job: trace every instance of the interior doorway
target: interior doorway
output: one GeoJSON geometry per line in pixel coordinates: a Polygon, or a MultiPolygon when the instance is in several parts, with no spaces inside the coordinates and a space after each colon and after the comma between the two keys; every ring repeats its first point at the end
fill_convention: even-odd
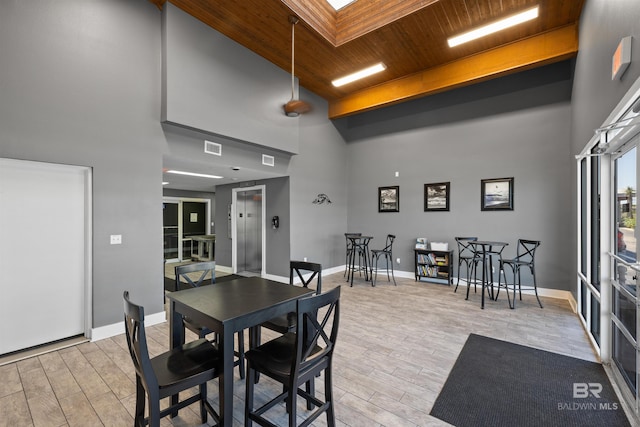
{"type": "Polygon", "coordinates": [[[76,336],[89,336],[91,328],[91,276],[92,252],[91,235],[91,169],[86,167],[0,158],[0,270],[3,276],[0,280],[0,300],[4,302],[0,315],[0,354],[5,354],[76,336]]]}
{"type": "Polygon", "coordinates": [[[211,230],[210,225],[210,200],[204,199],[181,198],[163,197],[163,227],[164,259],[166,263],[179,262],[191,260],[192,255],[194,248],[193,236],[209,235],[211,230]]]}
{"type": "Polygon", "coordinates": [[[232,261],[234,273],[244,275],[257,275],[261,276],[265,274],[265,219],[266,215],[265,186],[259,186],[233,189],[232,202],[232,261]]]}

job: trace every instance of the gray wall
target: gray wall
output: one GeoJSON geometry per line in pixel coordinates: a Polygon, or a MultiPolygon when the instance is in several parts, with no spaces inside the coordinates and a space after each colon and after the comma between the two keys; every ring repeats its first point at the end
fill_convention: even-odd
{"type": "Polygon", "coordinates": [[[571,61],[431,97],[342,121],[338,125],[348,142],[348,230],[373,235],[372,247],[383,247],[386,234],[395,234],[394,258],[402,258],[398,270],[414,272],[413,247],[416,237],[426,237],[431,241],[443,241],[455,248],[454,236],[477,236],[482,239],[510,242],[505,255],[515,255],[517,238],[542,240],[542,245],[537,259],[540,287],[568,290],[574,265],[565,262],[567,252],[574,252],[570,239],[573,220],[570,216],[572,201],[570,197],[574,179],[570,172],[571,61]],[[514,211],[482,212],[480,208],[480,179],[515,177],[514,211]],[[450,212],[424,212],[424,183],[451,182],[450,212]],[[377,187],[400,185],[400,213],[377,213],[377,187]]]}
{"type": "Polygon", "coordinates": [[[304,99],[309,99],[314,107],[312,112],[300,117],[300,154],[292,157],[289,170],[291,191],[290,207],[291,211],[291,258],[302,260],[305,256],[310,261],[322,263],[324,269],[345,264],[345,241],[344,234],[347,228],[348,184],[348,173],[349,163],[346,144],[334,125],[326,119],[327,105],[325,101],[308,93],[303,92],[304,99]],[[332,203],[316,204],[312,203],[319,194],[326,194],[332,203]]]}
{"type": "Polygon", "coordinates": [[[219,266],[232,267],[232,242],[228,224],[228,207],[232,201],[232,189],[265,184],[266,212],[265,220],[266,224],[266,240],[265,244],[267,249],[265,270],[267,274],[288,277],[290,234],[290,223],[291,219],[289,209],[290,186],[288,177],[216,186],[216,222],[217,226],[216,241],[216,261],[219,266]],[[280,219],[280,228],[275,230],[270,226],[272,217],[277,215],[280,219]]]}
{"type": "Polygon", "coordinates": [[[572,99],[573,103],[572,124],[572,154],[578,154],[593,136],[594,130],[600,126],[640,74],[640,3],[636,0],[587,0],[581,16],[579,37],[580,49],[576,62],[572,99]],[[612,57],[621,39],[626,36],[633,36],[632,45],[632,61],[621,80],[611,80],[611,67],[612,57]]]}
{"type": "Polygon", "coordinates": [[[289,260],[306,258],[310,261],[321,263],[325,269],[344,264],[344,236],[347,218],[347,159],[345,142],[333,125],[326,117],[327,105],[323,99],[303,90],[302,96],[313,104],[313,111],[293,120],[299,121],[301,131],[299,154],[292,156],[287,170],[288,178],[253,181],[216,187],[216,221],[218,225],[216,255],[220,265],[231,266],[231,240],[220,238],[228,234],[226,225],[228,206],[231,202],[231,190],[238,187],[263,183],[267,185],[267,220],[276,214],[281,218],[279,230],[267,229],[267,261],[266,270],[268,274],[287,277],[289,260]],[[312,203],[320,193],[328,195],[331,203],[317,204],[312,203]]]}
{"type": "Polygon", "coordinates": [[[163,110],[163,120],[208,132],[293,153],[298,152],[298,122],[283,115],[282,105],[289,99],[291,91],[290,74],[269,62],[167,2],[164,8],[164,60],[165,64],[163,84],[165,91],[163,110]],[[232,84],[241,80],[242,84],[232,84]]]}
{"type": "MultiPolygon", "coordinates": [[[[129,288],[133,298],[146,306],[148,314],[162,311],[162,273],[161,148],[164,137],[160,124],[161,14],[151,2],[123,0],[97,0],[79,1],[61,0],[57,1],[1,1],[0,7],[0,157],[89,166],[93,171],[93,327],[122,322],[122,291],[129,288]],[[109,234],[122,234],[123,245],[110,246],[109,234]]],[[[46,247],[41,249],[44,256],[56,247],[46,247]]],[[[60,238],[64,238],[64,230],[60,230],[60,238]]]]}

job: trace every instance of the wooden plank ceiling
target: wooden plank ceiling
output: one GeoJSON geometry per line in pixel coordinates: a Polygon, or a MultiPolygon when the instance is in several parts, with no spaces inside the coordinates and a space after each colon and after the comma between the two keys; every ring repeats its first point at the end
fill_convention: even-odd
{"type": "MultiPolygon", "coordinates": [[[[336,12],[323,0],[169,0],[171,3],[285,70],[291,71],[291,28],[287,17],[294,15],[300,18],[295,35],[295,73],[302,86],[329,102],[329,118],[338,118],[389,105],[567,59],[576,55],[578,50],[578,21],[585,0],[358,0],[336,12]],[[448,47],[447,38],[537,5],[539,9],[538,19],[454,48],[448,47]],[[332,87],[331,80],[382,61],[388,68],[379,74],[339,88],[332,87]]],[[[167,0],[150,0],[161,7],[167,0]]]]}

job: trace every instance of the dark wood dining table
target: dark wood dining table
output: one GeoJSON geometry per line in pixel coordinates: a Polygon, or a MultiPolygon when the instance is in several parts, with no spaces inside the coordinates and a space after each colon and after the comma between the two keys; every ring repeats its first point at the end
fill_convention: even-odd
{"type": "Polygon", "coordinates": [[[219,381],[220,414],[223,426],[233,426],[233,396],[234,336],[236,332],[249,328],[254,328],[273,318],[296,310],[296,302],[299,298],[312,295],[315,290],[273,281],[257,277],[249,277],[236,279],[201,287],[174,292],[167,294],[169,308],[170,346],[173,348],[185,342],[185,332],[182,320],[183,316],[189,317],[219,334],[219,344],[222,351],[222,365],[219,381]]]}

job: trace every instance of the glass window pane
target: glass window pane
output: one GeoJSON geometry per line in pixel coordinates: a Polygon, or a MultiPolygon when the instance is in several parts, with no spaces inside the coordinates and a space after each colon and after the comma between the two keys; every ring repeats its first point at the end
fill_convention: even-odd
{"type": "MultiPolygon", "coordinates": [[[[636,149],[635,147],[616,160],[615,165],[615,191],[616,197],[615,212],[617,229],[615,231],[615,245],[614,250],[620,257],[631,263],[635,263],[637,259],[635,230],[636,225],[636,149]]],[[[625,280],[627,284],[631,283],[633,274],[628,274],[625,280]]],[[[616,273],[620,275],[621,271],[616,273]]]]}
{"type": "Polygon", "coordinates": [[[585,283],[581,282],[580,286],[581,290],[580,304],[581,308],[581,315],[585,322],[587,321],[587,289],[588,289],[585,283]]]}
{"type": "Polygon", "coordinates": [[[632,344],[628,342],[626,338],[614,324],[613,327],[613,359],[620,372],[626,381],[633,394],[636,395],[637,387],[637,383],[636,378],[637,374],[636,355],[636,351],[632,344]]]}
{"type": "Polygon", "coordinates": [[[596,289],[600,290],[600,207],[600,157],[591,157],[591,182],[590,186],[591,194],[591,249],[590,255],[591,263],[591,275],[590,277],[591,283],[596,289]]]}
{"type": "Polygon", "coordinates": [[[164,251],[164,259],[178,259],[178,203],[163,203],[163,229],[164,251]]]}
{"type": "Polygon", "coordinates": [[[581,236],[580,259],[580,270],[583,275],[587,276],[587,221],[588,206],[587,205],[587,189],[588,185],[587,178],[587,163],[586,159],[582,159],[580,165],[580,188],[581,186],[580,195],[580,209],[581,227],[580,232],[581,236]]]}
{"type": "Polygon", "coordinates": [[[591,325],[590,330],[593,337],[597,344],[600,345],[600,303],[593,294],[589,294],[591,295],[591,325]]]}
{"type": "Polygon", "coordinates": [[[613,300],[613,313],[624,326],[631,335],[635,337],[636,335],[636,311],[635,302],[627,297],[616,289],[614,289],[613,300]]]}

